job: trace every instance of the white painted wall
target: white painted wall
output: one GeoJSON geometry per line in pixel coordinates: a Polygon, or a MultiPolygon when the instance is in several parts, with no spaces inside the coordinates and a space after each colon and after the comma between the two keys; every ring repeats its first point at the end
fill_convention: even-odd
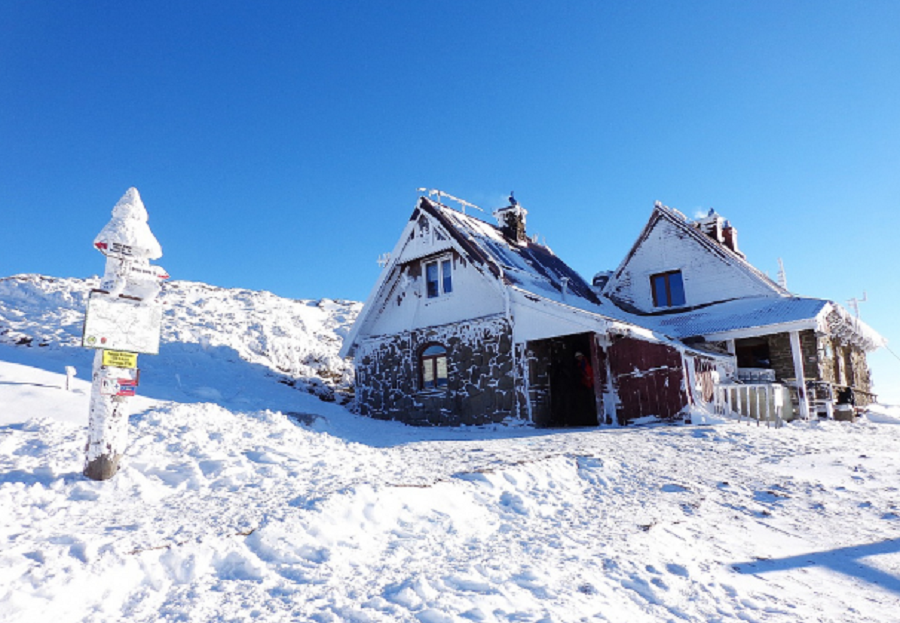
{"type": "Polygon", "coordinates": [[[516,291],[511,294],[511,308],[513,320],[513,339],[515,343],[522,344],[530,341],[554,337],[588,332],[605,333],[609,325],[608,321],[598,316],[589,314],[564,305],[545,300],[531,301],[524,292],[516,291]]]}
{"type": "Polygon", "coordinates": [[[644,311],[651,311],[666,308],[654,308],[650,280],[651,275],[668,271],[681,270],[683,278],[686,306],[690,306],[752,296],[777,296],[777,291],[757,277],[710,252],[694,238],[686,234],[665,218],[661,218],[654,225],[646,239],[642,242],[623,269],[620,275],[612,278],[606,292],[627,302],[644,311]]]}
{"type": "Polygon", "coordinates": [[[361,338],[367,335],[383,335],[466,320],[505,312],[504,295],[492,277],[488,277],[455,251],[451,237],[430,219],[428,227],[416,226],[414,238],[408,240],[398,254],[399,261],[405,263],[397,269],[399,273],[386,287],[383,294],[374,304],[377,309],[368,325],[360,333],[361,338]],[[434,259],[437,252],[437,259],[448,257],[453,259],[453,291],[431,299],[427,298],[423,258],[434,259]],[[410,268],[413,264],[421,268],[417,277],[410,268]]]}

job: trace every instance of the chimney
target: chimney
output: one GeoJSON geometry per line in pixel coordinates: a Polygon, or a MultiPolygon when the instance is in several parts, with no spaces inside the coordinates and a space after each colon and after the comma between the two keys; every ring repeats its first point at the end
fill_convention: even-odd
{"type": "Polygon", "coordinates": [[[738,248],[737,233],[737,229],[732,226],[730,222],[719,215],[711,208],[706,216],[695,221],[694,225],[702,232],[723,246],[729,249],[742,258],[746,257],[738,248]]]}
{"type": "Polygon", "coordinates": [[[737,229],[732,226],[729,221],[725,221],[722,231],[723,240],[723,244],[741,257],[745,256],[738,248],[738,234],[737,229]]]}
{"type": "Polygon", "coordinates": [[[723,230],[723,225],[724,219],[716,213],[714,209],[710,208],[708,215],[701,219],[697,220],[697,225],[701,231],[717,242],[724,243],[723,230]]]}
{"type": "Polygon", "coordinates": [[[514,243],[523,243],[527,241],[526,230],[526,219],[527,211],[522,206],[515,203],[503,208],[499,208],[493,212],[493,216],[498,219],[498,226],[507,240],[514,243]]]}

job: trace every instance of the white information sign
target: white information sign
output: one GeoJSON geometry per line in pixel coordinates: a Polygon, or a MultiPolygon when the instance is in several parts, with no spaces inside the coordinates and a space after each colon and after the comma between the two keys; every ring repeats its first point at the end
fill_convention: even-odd
{"type": "Polygon", "coordinates": [[[162,307],[159,302],[135,301],[118,297],[112,297],[102,291],[93,291],[90,296],[84,325],[82,345],[87,348],[125,351],[133,353],[158,354],[162,314],[162,307]]]}

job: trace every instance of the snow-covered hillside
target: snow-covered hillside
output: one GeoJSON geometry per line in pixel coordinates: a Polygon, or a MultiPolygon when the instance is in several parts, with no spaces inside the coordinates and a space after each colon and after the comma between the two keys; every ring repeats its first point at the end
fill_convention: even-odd
{"type": "MultiPolygon", "coordinates": [[[[515,427],[425,429],[366,419],[279,382],[275,329],[302,319],[310,334],[339,336],[358,307],[335,303],[335,310],[250,292],[243,295],[191,283],[170,288],[165,345],[159,357],[143,357],[142,395],[134,399],[123,469],[111,481],[95,482],[81,477],[90,381],[77,378],[72,392],[63,391],[62,366],[85,354],[77,346],[79,288],[31,276],[13,287],[0,280],[4,339],[0,355],[0,622],[311,621],[323,622],[614,621],[894,622],[900,604],[900,412],[878,409],[856,423],[793,423],[779,430],[728,422],[712,425],[552,431],[515,427]]],[[[295,337],[311,352],[331,353],[330,341],[295,337]]],[[[319,370],[289,344],[280,359],[319,370]]]]}
{"type": "MultiPolygon", "coordinates": [[[[165,284],[161,298],[165,311],[160,356],[140,358],[150,383],[159,381],[161,374],[184,391],[220,392],[224,389],[203,385],[191,369],[198,366],[198,349],[219,359],[266,368],[284,379],[328,399],[333,398],[335,390],[343,394],[352,387],[353,365],[337,356],[341,343],[361,308],[359,303],[325,299],[318,301],[284,299],[268,292],[219,288],[196,282],[176,281],[165,284]]],[[[53,350],[74,348],[66,353],[87,362],[90,354],[79,348],[88,292],[99,285],[97,279],[60,279],[37,275],[18,275],[0,279],[0,342],[53,350]]],[[[84,362],[83,368],[86,374],[90,365],[84,362]]]]}

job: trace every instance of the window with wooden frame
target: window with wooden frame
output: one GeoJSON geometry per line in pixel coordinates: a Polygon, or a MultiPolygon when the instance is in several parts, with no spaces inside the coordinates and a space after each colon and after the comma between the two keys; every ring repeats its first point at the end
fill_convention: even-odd
{"type": "Polygon", "coordinates": [[[427,298],[436,298],[442,295],[450,294],[453,290],[452,275],[452,260],[449,256],[431,261],[425,262],[426,292],[427,298]]]}
{"type": "Polygon", "coordinates": [[[420,389],[438,389],[446,386],[448,377],[447,352],[445,348],[438,344],[432,344],[425,348],[420,355],[420,389]]]}
{"type": "Polygon", "coordinates": [[[651,286],[654,307],[675,307],[685,305],[685,295],[682,275],[681,270],[655,274],[650,277],[651,286]]]}

